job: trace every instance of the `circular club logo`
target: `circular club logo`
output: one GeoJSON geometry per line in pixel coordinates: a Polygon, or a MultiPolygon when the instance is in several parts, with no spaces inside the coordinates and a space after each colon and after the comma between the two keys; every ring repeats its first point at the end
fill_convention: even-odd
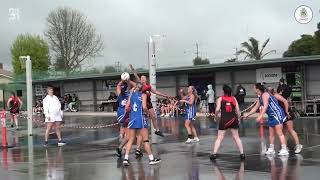
{"type": "Polygon", "coordinates": [[[294,14],[296,21],[302,24],[306,24],[310,22],[312,20],[313,16],[313,12],[311,8],[305,5],[302,5],[297,8],[296,9],[294,14]]]}

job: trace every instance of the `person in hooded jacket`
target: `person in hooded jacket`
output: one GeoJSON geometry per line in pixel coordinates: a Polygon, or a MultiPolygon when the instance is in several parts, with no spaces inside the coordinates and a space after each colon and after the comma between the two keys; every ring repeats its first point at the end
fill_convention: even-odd
{"type": "Polygon", "coordinates": [[[209,116],[213,116],[214,115],[215,107],[215,93],[211,84],[207,86],[208,88],[208,90],[206,94],[208,104],[209,110],[209,116]]]}

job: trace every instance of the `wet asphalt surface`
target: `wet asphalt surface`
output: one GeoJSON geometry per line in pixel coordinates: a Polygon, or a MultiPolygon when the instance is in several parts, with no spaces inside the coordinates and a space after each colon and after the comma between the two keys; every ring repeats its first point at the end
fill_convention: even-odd
{"type": "MultiPolygon", "coordinates": [[[[0,180],[8,180],[33,179],[37,180],[50,179],[65,180],[69,179],[80,180],[107,180],[147,180],[170,179],[174,180],[223,179],[244,179],[249,180],[262,179],[315,180],[320,179],[320,119],[315,118],[295,119],[295,127],[304,146],[303,152],[299,156],[291,153],[289,157],[267,157],[261,154],[261,149],[267,144],[267,128],[256,124],[254,120],[246,120],[239,129],[247,158],[244,162],[240,161],[238,152],[229,132],[222,144],[217,161],[213,164],[209,159],[212,144],[217,132],[216,125],[211,119],[204,118],[196,120],[196,126],[199,134],[200,142],[195,144],[183,144],[188,136],[183,125],[184,121],[180,119],[166,118],[159,120],[159,124],[165,133],[166,137],[157,139],[158,143],[152,145],[154,156],[162,158],[162,163],[150,167],[146,153],[142,160],[136,160],[134,155],[130,155],[131,166],[122,168],[122,163],[115,155],[115,149],[118,144],[118,126],[96,129],[85,129],[85,127],[113,124],[116,118],[108,117],[82,116],[65,117],[67,127],[73,125],[82,128],[74,128],[64,127],[63,136],[68,145],[63,147],[56,147],[56,139],[51,139],[49,148],[42,148],[44,129],[42,123],[36,120],[41,120],[41,116],[35,116],[34,131],[34,136],[30,138],[26,135],[26,119],[21,119],[22,129],[17,131],[9,127],[7,133],[8,144],[15,147],[0,150],[0,180]]],[[[287,144],[292,150],[294,146],[290,137],[287,144]]],[[[276,149],[280,149],[279,141],[276,141],[276,149]]]]}

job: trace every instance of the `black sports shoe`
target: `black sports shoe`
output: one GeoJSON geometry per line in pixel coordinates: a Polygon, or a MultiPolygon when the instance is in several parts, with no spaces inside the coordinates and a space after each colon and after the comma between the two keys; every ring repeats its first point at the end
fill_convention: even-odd
{"type": "Polygon", "coordinates": [[[155,134],[159,136],[164,137],[164,134],[159,130],[154,132],[156,133],[155,134]]]}
{"type": "Polygon", "coordinates": [[[240,158],[241,160],[245,160],[246,156],[245,158],[245,154],[240,154],[240,158]]]}
{"type": "Polygon", "coordinates": [[[213,161],[215,161],[217,157],[217,154],[211,154],[210,156],[210,160],[213,161]]]}
{"type": "Polygon", "coordinates": [[[124,167],[125,166],[129,166],[130,164],[129,160],[128,159],[124,159],[123,162],[124,167]]]}
{"type": "Polygon", "coordinates": [[[117,157],[121,158],[122,156],[122,152],[120,148],[118,148],[117,147],[116,152],[117,157]]]}
{"type": "Polygon", "coordinates": [[[149,164],[152,165],[156,164],[161,162],[161,159],[154,158],[154,159],[149,161],[149,164]]]}
{"type": "Polygon", "coordinates": [[[143,157],[143,154],[140,150],[136,149],[135,155],[136,153],[136,159],[141,159],[139,158],[143,157]]]}
{"type": "Polygon", "coordinates": [[[47,148],[48,146],[48,142],[46,140],[45,143],[44,142],[43,147],[47,148]]]}

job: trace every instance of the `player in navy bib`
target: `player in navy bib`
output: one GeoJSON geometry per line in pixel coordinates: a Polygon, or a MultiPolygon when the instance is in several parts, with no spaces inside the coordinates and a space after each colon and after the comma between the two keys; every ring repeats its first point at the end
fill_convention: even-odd
{"type": "MultiPolygon", "coordinates": [[[[290,154],[288,152],[286,139],[283,133],[283,124],[285,120],[286,122],[287,116],[287,115],[284,110],[279,104],[278,100],[272,95],[268,93],[263,85],[259,83],[255,84],[254,89],[258,97],[258,100],[256,104],[251,110],[250,112],[244,115],[244,117],[247,117],[253,114],[258,110],[261,105],[262,109],[257,121],[260,121],[265,113],[268,115],[268,119],[269,131],[270,136],[271,136],[276,133],[281,143],[281,149],[278,155],[282,155],[286,156],[290,154]]],[[[275,154],[274,148],[274,144],[270,144],[270,148],[267,150],[271,152],[266,154],[275,154]]],[[[286,112],[288,108],[286,107],[286,112]]]]}
{"type": "Polygon", "coordinates": [[[133,143],[136,137],[136,133],[138,133],[142,138],[144,145],[145,150],[147,153],[149,157],[149,164],[152,165],[161,162],[161,160],[154,157],[152,153],[148,138],[148,126],[144,113],[148,113],[147,102],[147,95],[141,92],[143,86],[139,83],[137,83],[135,88],[133,88],[129,97],[128,100],[126,107],[126,111],[130,112],[129,119],[128,128],[129,140],[127,144],[126,152],[125,157],[123,163],[126,166],[130,165],[129,160],[129,154],[133,143]]]}
{"type": "Polygon", "coordinates": [[[196,102],[198,98],[196,89],[192,86],[189,86],[188,89],[188,95],[184,97],[179,101],[186,104],[185,109],[185,126],[187,130],[188,134],[188,138],[186,142],[188,144],[194,142],[199,142],[199,138],[198,138],[196,130],[193,123],[195,121],[196,117],[196,102]]]}

